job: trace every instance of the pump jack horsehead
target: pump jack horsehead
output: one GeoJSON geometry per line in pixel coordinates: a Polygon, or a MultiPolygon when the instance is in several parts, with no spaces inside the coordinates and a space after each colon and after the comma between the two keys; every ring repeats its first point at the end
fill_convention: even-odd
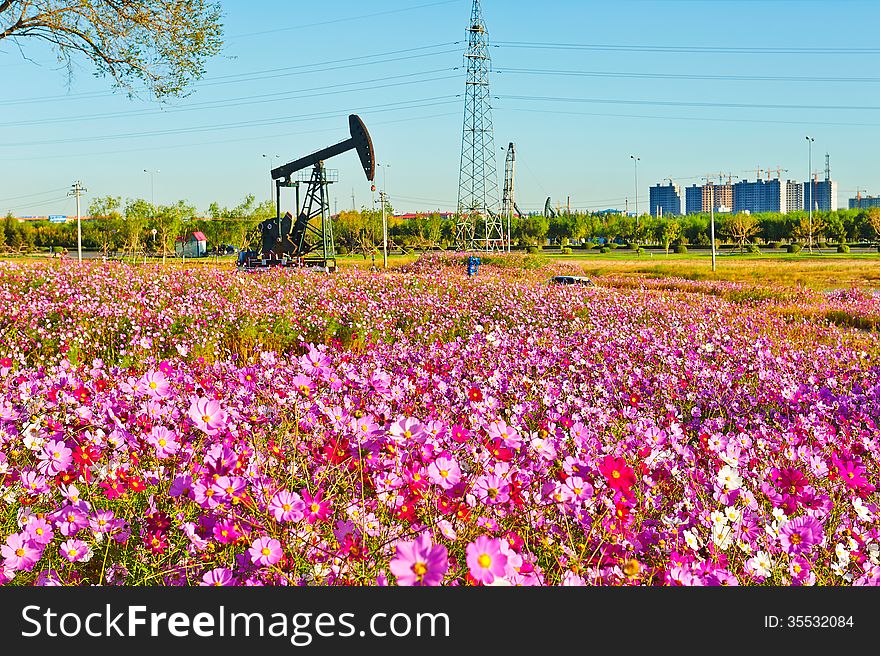
{"type": "Polygon", "coordinates": [[[375,158],[372,140],[360,117],[352,113],[349,117],[350,138],[271,170],[271,176],[276,186],[276,217],[261,222],[257,227],[260,234],[261,246],[260,253],[251,252],[239,260],[239,265],[248,268],[280,265],[291,266],[295,263],[323,268],[329,272],[336,270],[335,249],[327,188],[330,181],[324,167],[325,160],[351,150],[356,150],[368,182],[373,182],[375,173],[375,158]],[[281,187],[296,187],[296,220],[289,211],[281,216],[281,187]],[[300,180],[291,180],[293,174],[308,167],[312,169],[303,203],[300,207],[299,190],[300,180]]]}

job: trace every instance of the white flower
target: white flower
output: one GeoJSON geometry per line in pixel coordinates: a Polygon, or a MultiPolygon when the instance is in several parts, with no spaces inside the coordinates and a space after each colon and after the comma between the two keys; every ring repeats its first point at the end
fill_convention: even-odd
{"type": "Polygon", "coordinates": [[[848,550],[842,543],[838,543],[835,547],[835,552],[839,563],[841,567],[845,567],[849,564],[850,560],[850,554],[848,550]]]}
{"type": "Polygon", "coordinates": [[[713,542],[721,549],[726,549],[732,544],[732,535],[733,533],[729,526],[725,524],[717,524],[713,526],[712,535],[713,542]]]}
{"type": "Polygon", "coordinates": [[[771,574],[772,566],[772,562],[768,554],[763,551],[758,551],[754,557],[748,560],[747,564],[756,576],[766,577],[771,574]]]}
{"type": "Polygon", "coordinates": [[[857,515],[863,521],[871,521],[872,517],[872,514],[869,509],[865,506],[863,501],[858,497],[853,497],[853,505],[857,515]]]}
{"type": "Polygon", "coordinates": [[[700,543],[697,537],[692,531],[688,530],[684,530],[683,535],[686,543],[692,550],[696,550],[700,548],[700,543]]]}
{"type": "Polygon", "coordinates": [[[734,507],[727,507],[725,510],[725,514],[727,518],[731,523],[735,523],[739,521],[742,516],[742,511],[734,507]]]}
{"type": "Polygon", "coordinates": [[[773,508],[772,513],[771,513],[776,521],[777,522],[782,522],[786,520],[787,516],[781,508],[773,508]]]}
{"type": "Polygon", "coordinates": [[[710,515],[710,519],[714,527],[721,526],[725,526],[729,520],[724,513],[717,511],[713,511],[710,515]]]}
{"type": "Polygon", "coordinates": [[[871,562],[876,565],[880,564],[880,546],[876,542],[872,542],[866,546],[866,550],[868,554],[868,557],[871,562]]]}
{"type": "Polygon", "coordinates": [[[723,488],[727,490],[734,490],[740,488],[742,484],[742,480],[737,471],[737,470],[726,464],[718,473],[718,484],[723,488]]]}

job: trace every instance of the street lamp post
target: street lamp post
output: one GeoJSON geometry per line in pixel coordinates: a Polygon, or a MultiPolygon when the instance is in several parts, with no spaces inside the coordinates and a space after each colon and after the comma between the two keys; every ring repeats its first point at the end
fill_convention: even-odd
{"type": "Polygon", "coordinates": [[[387,268],[388,264],[387,256],[388,240],[388,235],[386,214],[387,188],[386,171],[390,164],[381,164],[383,176],[383,186],[382,191],[380,194],[380,200],[382,207],[383,239],[383,268],[387,268]]]}
{"type": "Polygon", "coordinates": [[[808,228],[809,232],[808,239],[808,248],[810,253],[812,254],[812,209],[813,205],[812,196],[813,198],[812,190],[813,186],[812,175],[811,153],[812,143],[816,140],[810,136],[805,136],[808,143],[808,149],[809,153],[808,158],[808,180],[809,190],[808,194],[809,210],[808,228]]]}
{"type": "Polygon", "coordinates": [[[269,167],[270,175],[270,193],[269,200],[272,201],[274,200],[274,185],[273,181],[271,177],[271,172],[274,168],[274,160],[281,156],[277,155],[262,154],[262,157],[269,159],[270,163],[270,169],[269,167]]]}
{"type": "Polygon", "coordinates": [[[637,162],[641,159],[634,155],[630,155],[631,159],[633,159],[634,163],[635,197],[634,195],[635,203],[635,219],[636,233],[638,230],[638,221],[639,217],[638,212],[638,187],[637,166],[637,162]]]}

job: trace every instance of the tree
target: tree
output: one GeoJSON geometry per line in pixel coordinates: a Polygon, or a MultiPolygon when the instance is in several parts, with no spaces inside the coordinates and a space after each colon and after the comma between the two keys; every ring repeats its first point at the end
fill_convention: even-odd
{"type": "Polygon", "coordinates": [[[664,248],[667,256],[671,244],[682,236],[682,228],[678,221],[674,220],[664,220],[660,226],[657,235],[658,240],[664,248]]]}
{"type": "Polygon", "coordinates": [[[61,61],[65,62],[70,76],[77,58],[86,58],[101,76],[109,76],[116,86],[135,96],[143,88],[156,99],[185,96],[189,86],[204,74],[205,60],[219,52],[222,45],[221,9],[219,3],[200,0],[0,0],[0,40],[7,39],[17,43],[26,38],[34,38],[48,43],[61,61]]]}
{"type": "Polygon", "coordinates": [[[122,207],[122,201],[121,197],[109,196],[94,198],[89,206],[88,212],[91,218],[121,218],[120,210],[122,207]]]}
{"type": "Polygon", "coordinates": [[[874,231],[876,236],[880,237],[880,208],[873,207],[868,209],[866,214],[867,218],[867,221],[874,231]]]}
{"type": "Polygon", "coordinates": [[[760,229],[760,225],[757,217],[749,213],[741,212],[725,218],[722,232],[732,239],[739,247],[742,254],[745,250],[745,245],[750,242],[751,238],[758,233],[760,229]]]}

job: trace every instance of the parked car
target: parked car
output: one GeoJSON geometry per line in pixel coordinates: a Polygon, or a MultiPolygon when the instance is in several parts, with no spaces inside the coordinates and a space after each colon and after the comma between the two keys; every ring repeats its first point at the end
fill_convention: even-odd
{"type": "Polygon", "coordinates": [[[552,277],[549,281],[549,284],[578,285],[591,286],[595,286],[595,283],[589,278],[585,276],[561,275],[552,277]]]}

